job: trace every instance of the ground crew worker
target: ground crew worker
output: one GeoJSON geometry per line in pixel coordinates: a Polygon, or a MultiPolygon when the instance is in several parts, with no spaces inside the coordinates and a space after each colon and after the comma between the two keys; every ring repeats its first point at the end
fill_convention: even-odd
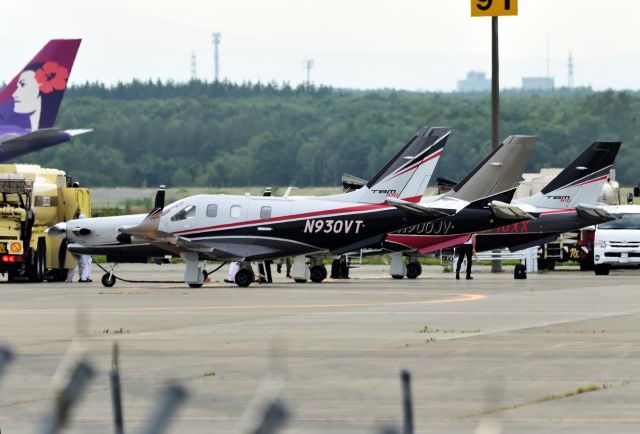
{"type": "Polygon", "coordinates": [[[240,263],[238,262],[231,262],[228,273],[227,278],[223,280],[227,283],[234,283],[235,281],[235,276],[239,270],[240,268],[240,263]]]}
{"type": "MultiPolygon", "coordinates": [[[[91,274],[91,267],[92,259],[90,255],[83,254],[78,257],[77,261],[79,276],[80,277],[79,282],[86,283],[93,281],[90,279],[91,274]]],[[[85,214],[80,213],[77,219],[82,219],[86,218],[85,214]]]]}
{"type": "Polygon", "coordinates": [[[472,257],[475,253],[476,240],[476,236],[474,233],[465,243],[458,246],[458,251],[459,253],[456,270],[456,279],[459,280],[460,278],[460,271],[463,260],[465,256],[467,261],[466,272],[466,280],[472,280],[473,278],[471,275],[472,261],[472,257]]]}
{"type": "MultiPolygon", "coordinates": [[[[74,266],[68,270],[65,282],[69,283],[73,282],[73,278],[77,268],[79,275],[79,282],[86,283],[91,282],[91,267],[92,259],[90,255],[80,255],[71,253],[74,260],[74,266]]],[[[80,219],[87,218],[84,214],[80,213],[77,218],[80,219]]]]}

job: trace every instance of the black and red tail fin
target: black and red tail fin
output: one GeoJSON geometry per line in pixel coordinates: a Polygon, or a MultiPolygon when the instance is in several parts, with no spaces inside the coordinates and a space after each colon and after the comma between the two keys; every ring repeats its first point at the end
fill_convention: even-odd
{"type": "Polygon", "coordinates": [[[594,142],[536,195],[518,200],[521,202],[542,208],[556,209],[561,208],[573,208],[580,204],[592,205],[596,203],[607,179],[622,142],[594,142]]]}
{"type": "Polygon", "coordinates": [[[419,201],[427,186],[443,150],[451,131],[450,129],[441,127],[429,128],[423,128],[363,187],[355,191],[331,197],[333,199],[369,203],[383,203],[389,197],[415,202],[419,201]]]}

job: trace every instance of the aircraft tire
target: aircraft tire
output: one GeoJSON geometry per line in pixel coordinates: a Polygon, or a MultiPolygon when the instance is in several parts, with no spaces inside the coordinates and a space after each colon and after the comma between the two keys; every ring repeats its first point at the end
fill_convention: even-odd
{"type": "Polygon", "coordinates": [[[326,267],[323,265],[315,265],[310,268],[310,280],[315,283],[321,283],[327,277],[328,273],[326,267]]]}
{"type": "Polygon", "coordinates": [[[243,268],[236,273],[234,281],[240,287],[248,287],[255,280],[255,276],[252,270],[243,268]]]}
{"type": "Polygon", "coordinates": [[[101,280],[101,284],[102,283],[104,287],[112,287],[116,284],[116,279],[114,275],[107,273],[106,273],[102,276],[101,280]]]}
{"type": "Polygon", "coordinates": [[[406,265],[406,277],[410,279],[415,279],[420,276],[422,272],[422,268],[420,263],[415,262],[411,262],[406,265]]]}
{"type": "Polygon", "coordinates": [[[595,270],[595,275],[609,275],[610,270],[610,266],[607,264],[602,264],[600,265],[595,265],[594,272],[595,270]]]}

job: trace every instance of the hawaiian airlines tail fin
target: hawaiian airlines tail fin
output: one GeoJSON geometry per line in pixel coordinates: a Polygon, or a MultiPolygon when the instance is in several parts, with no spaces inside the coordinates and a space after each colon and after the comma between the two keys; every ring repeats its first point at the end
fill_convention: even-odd
{"type": "Polygon", "coordinates": [[[451,131],[449,128],[437,127],[433,128],[422,128],[409,142],[405,147],[401,150],[364,186],[358,190],[340,195],[331,196],[332,199],[368,203],[382,203],[388,198],[395,198],[410,202],[418,202],[424,192],[436,166],[451,131]]]}
{"type": "Polygon", "coordinates": [[[68,80],[81,40],[77,39],[63,40],[50,40],[36,55],[9,83],[0,93],[0,125],[10,125],[33,131],[53,127],[63,97],[66,89],[68,80]]]}
{"type": "Polygon", "coordinates": [[[517,186],[522,179],[522,175],[532,150],[537,140],[535,136],[514,135],[507,138],[473,170],[449,192],[445,195],[470,202],[509,190],[517,186]]]}
{"type": "Polygon", "coordinates": [[[537,194],[526,198],[519,199],[520,202],[543,208],[556,209],[573,208],[580,204],[589,205],[595,204],[608,177],[609,171],[616,157],[622,142],[596,142],[591,145],[577,158],[571,163],[555,178],[537,194]]]}

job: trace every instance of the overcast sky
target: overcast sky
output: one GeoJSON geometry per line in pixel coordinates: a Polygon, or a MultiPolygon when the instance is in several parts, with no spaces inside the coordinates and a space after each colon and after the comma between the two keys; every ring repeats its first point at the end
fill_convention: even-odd
{"type": "MultiPolygon", "coordinates": [[[[338,87],[361,88],[390,88],[452,91],[469,70],[481,70],[490,75],[490,18],[470,18],[470,0],[106,0],[3,0],[0,54],[4,60],[0,66],[0,80],[9,81],[15,74],[48,39],[78,37],[83,39],[71,79],[75,83],[98,80],[111,84],[121,80],[157,78],[184,81],[189,79],[191,52],[196,53],[198,77],[211,81],[213,66],[212,31],[221,31],[221,76],[232,81],[288,81],[295,85],[305,80],[304,58],[315,59],[312,81],[338,87]]],[[[519,87],[523,76],[546,76],[547,34],[549,39],[550,71],[558,87],[567,84],[567,63],[569,51],[573,51],[575,85],[590,85],[596,89],[640,89],[640,0],[519,0],[519,17],[500,17],[501,87],[519,87]]]]}

